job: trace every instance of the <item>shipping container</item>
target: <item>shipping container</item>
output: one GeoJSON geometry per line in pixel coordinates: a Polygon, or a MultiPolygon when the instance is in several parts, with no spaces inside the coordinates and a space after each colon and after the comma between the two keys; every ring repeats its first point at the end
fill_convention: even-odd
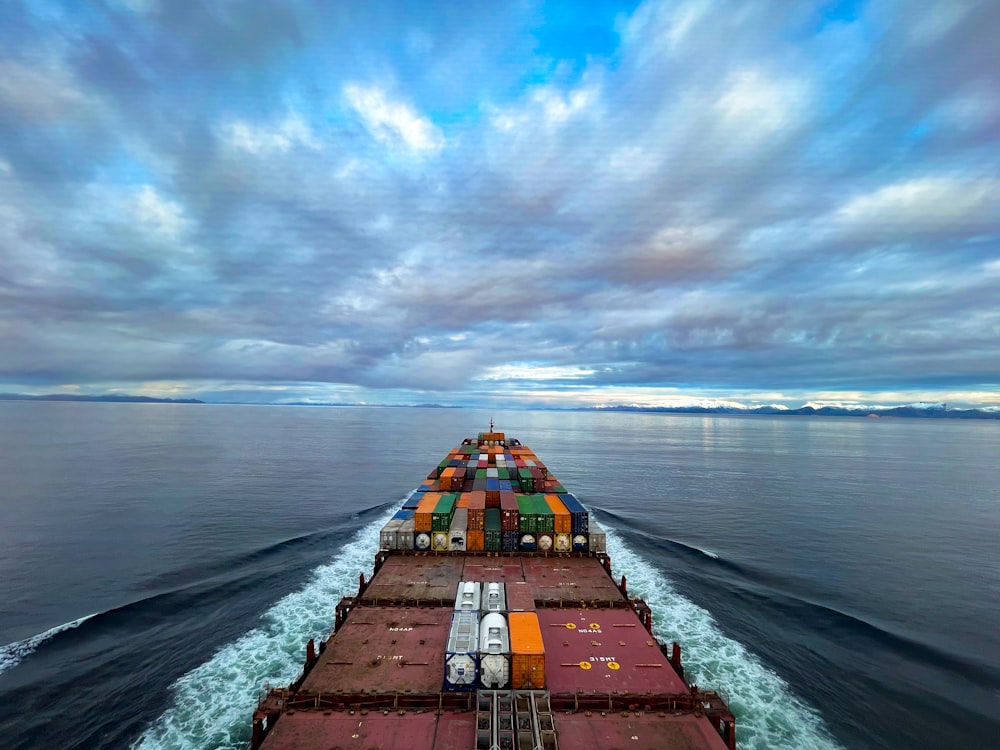
{"type": "Polygon", "coordinates": [[[507,552],[513,552],[518,550],[519,546],[520,531],[514,530],[503,530],[501,533],[501,543],[502,551],[507,552]]]}
{"type": "Polygon", "coordinates": [[[468,552],[481,552],[485,550],[485,536],[484,531],[480,530],[469,529],[466,534],[466,547],[468,552]]]}
{"type": "Polygon", "coordinates": [[[481,610],[484,612],[502,612],[506,610],[505,583],[491,581],[483,584],[481,603],[481,610]]]}
{"type": "Polygon", "coordinates": [[[584,534],[588,533],[589,527],[589,514],[573,493],[565,493],[559,497],[566,508],[570,511],[572,524],[571,532],[574,534],[584,534]]]}
{"type": "Polygon", "coordinates": [[[496,508],[490,508],[485,510],[485,523],[484,548],[486,551],[495,552],[502,550],[501,531],[501,521],[500,510],[496,508]]]}
{"type": "Polygon", "coordinates": [[[521,534],[518,541],[518,548],[522,551],[529,552],[533,552],[537,551],[537,540],[534,534],[529,533],[527,534],[521,534]]]}
{"type": "Polygon", "coordinates": [[[479,633],[479,611],[454,611],[444,659],[444,690],[453,691],[475,690],[477,686],[477,672],[479,633]]]}
{"type": "Polygon", "coordinates": [[[589,541],[587,533],[578,533],[572,535],[572,550],[575,552],[587,552],[589,549],[589,541]]]}
{"type": "Polygon", "coordinates": [[[411,494],[404,502],[402,508],[405,509],[416,509],[420,501],[424,498],[424,493],[419,491],[411,494]]]}
{"type": "Polygon", "coordinates": [[[532,501],[534,505],[537,516],[537,531],[550,533],[554,532],[554,515],[543,494],[536,494],[532,496],[532,501]]]}
{"type": "Polygon", "coordinates": [[[442,494],[432,514],[432,531],[449,531],[451,526],[452,519],[456,508],[457,498],[457,494],[442,494]]]}
{"type": "Polygon", "coordinates": [[[460,581],[457,588],[457,592],[454,609],[458,611],[479,611],[481,602],[481,583],[476,581],[460,581]]]}
{"type": "Polygon", "coordinates": [[[554,539],[554,551],[560,553],[567,553],[572,551],[572,534],[556,532],[554,539]]]}
{"type": "Polygon", "coordinates": [[[467,549],[466,545],[467,523],[468,510],[464,508],[456,508],[453,517],[449,533],[449,540],[448,549],[451,551],[459,551],[463,552],[467,549]]]}
{"type": "Polygon", "coordinates": [[[401,519],[393,518],[384,525],[380,531],[380,548],[384,550],[396,549],[396,533],[402,523],[401,519]]]}
{"type": "Polygon", "coordinates": [[[606,552],[606,535],[602,527],[591,519],[589,526],[589,550],[592,552],[606,552]]]}
{"type": "Polygon", "coordinates": [[[520,518],[518,500],[518,496],[512,493],[501,493],[499,497],[501,518],[501,528],[505,531],[520,531],[520,518]]]}
{"type": "Polygon", "coordinates": [[[554,548],[554,533],[550,532],[539,532],[537,535],[537,550],[540,552],[551,552],[554,548]]]}
{"type": "Polygon", "coordinates": [[[426,531],[415,530],[414,535],[414,551],[430,551],[432,542],[431,537],[432,532],[426,531]]]}
{"type": "Polygon", "coordinates": [[[396,533],[396,545],[394,549],[410,551],[414,549],[414,519],[410,518],[401,522],[401,524],[396,533]]]}
{"type": "Polygon", "coordinates": [[[572,533],[572,519],[569,511],[558,496],[554,494],[548,494],[544,496],[545,500],[553,514],[553,530],[557,533],[564,533],[568,534],[572,533]]]}
{"type": "Polygon", "coordinates": [[[439,502],[442,496],[440,493],[426,492],[415,510],[414,520],[415,522],[415,530],[418,532],[430,532],[433,528],[433,513],[439,502]]]}
{"type": "Polygon", "coordinates": [[[471,492],[465,494],[468,498],[468,528],[471,530],[477,530],[481,531],[485,529],[486,494],[483,492],[471,492]]]}
{"type": "Polygon", "coordinates": [[[480,687],[486,689],[507,689],[510,684],[510,639],[507,621],[503,614],[494,612],[483,615],[480,625],[479,654],[480,687]]]}
{"type": "Polygon", "coordinates": [[[545,679],[545,649],[537,614],[533,612],[511,612],[508,616],[512,659],[511,668],[511,684],[514,689],[544,689],[546,684],[545,679]]]}

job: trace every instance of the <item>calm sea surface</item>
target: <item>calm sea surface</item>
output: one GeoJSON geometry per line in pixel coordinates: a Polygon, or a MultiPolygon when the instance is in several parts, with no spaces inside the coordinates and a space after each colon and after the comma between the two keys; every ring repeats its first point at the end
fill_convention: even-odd
{"type": "Polygon", "coordinates": [[[0,706],[0,744],[5,748],[241,748],[248,742],[250,715],[262,685],[286,683],[298,673],[305,639],[328,631],[340,594],[353,593],[359,572],[369,572],[379,527],[447,450],[497,419],[497,426],[530,446],[607,528],[613,565],[651,603],[658,635],[684,644],[686,666],[699,685],[723,688],[737,713],[741,748],[1000,748],[1000,422],[689,416],[413,409],[376,409],[0,402],[0,706]]]}

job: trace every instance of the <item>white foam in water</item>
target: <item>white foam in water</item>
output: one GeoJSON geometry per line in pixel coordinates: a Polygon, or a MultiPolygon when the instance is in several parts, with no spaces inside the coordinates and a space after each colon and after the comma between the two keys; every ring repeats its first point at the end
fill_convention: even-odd
{"type": "Polygon", "coordinates": [[[645,560],[625,546],[618,534],[602,520],[607,536],[607,545],[615,576],[626,574],[629,592],[645,598],[652,610],[655,634],[666,642],[674,640],[681,644],[686,678],[705,689],[717,689],[724,694],[737,717],[738,747],[742,750],[832,750],[841,747],[830,734],[817,711],[793,694],[787,683],[766,667],[740,643],[724,635],[708,612],[677,593],[669,581],[645,560]]]}
{"type": "Polygon", "coordinates": [[[152,724],[133,745],[134,750],[242,749],[249,743],[251,719],[262,686],[268,682],[275,687],[286,686],[300,674],[304,661],[306,640],[326,635],[333,625],[334,610],[342,595],[353,594],[357,588],[359,573],[370,571],[381,528],[399,508],[395,506],[382,517],[362,529],[340,550],[332,561],[314,570],[310,579],[301,590],[284,597],[263,615],[264,624],[223,647],[206,662],[178,679],[171,688],[173,695],[172,706],[152,724]]]}
{"type": "Polygon", "coordinates": [[[16,666],[27,656],[34,652],[41,644],[59,633],[76,628],[84,622],[96,616],[95,613],[55,627],[23,640],[0,646],[0,674],[16,666]]]}

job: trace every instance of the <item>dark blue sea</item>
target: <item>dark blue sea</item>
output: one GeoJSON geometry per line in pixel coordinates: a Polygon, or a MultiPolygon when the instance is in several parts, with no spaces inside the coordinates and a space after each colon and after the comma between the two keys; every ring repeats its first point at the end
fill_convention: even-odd
{"type": "Polygon", "coordinates": [[[613,565],[652,606],[658,635],[682,642],[687,669],[700,686],[721,688],[736,711],[741,748],[971,749],[1000,748],[1000,421],[615,414],[419,409],[1,402],[0,415],[0,746],[7,748],[244,748],[249,739],[249,720],[262,686],[288,683],[298,673],[306,639],[328,632],[339,596],[354,592],[359,572],[370,572],[378,529],[447,450],[496,419],[497,427],[523,440],[608,528],[613,565]]]}

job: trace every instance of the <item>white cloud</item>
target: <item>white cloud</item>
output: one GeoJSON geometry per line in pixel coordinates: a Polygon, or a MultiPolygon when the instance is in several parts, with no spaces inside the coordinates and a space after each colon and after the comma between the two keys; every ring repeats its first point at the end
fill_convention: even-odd
{"type": "Polygon", "coordinates": [[[361,117],[366,127],[374,138],[382,143],[391,144],[401,142],[411,150],[423,152],[437,152],[443,148],[445,141],[440,130],[408,104],[389,100],[379,86],[365,87],[355,84],[350,84],[344,87],[344,93],[351,106],[361,117]]]}
{"type": "Polygon", "coordinates": [[[255,154],[276,153],[285,153],[295,146],[300,145],[312,149],[319,149],[320,143],[307,123],[299,115],[292,115],[273,126],[257,125],[240,120],[231,122],[224,126],[223,130],[226,140],[234,148],[255,154]]]}
{"type": "Polygon", "coordinates": [[[582,379],[594,374],[596,370],[575,366],[539,366],[524,364],[510,364],[490,368],[476,378],[476,380],[495,380],[500,381],[517,380],[542,381],[547,380],[582,379]]]}
{"type": "Polygon", "coordinates": [[[897,182],[851,199],[836,212],[835,221],[849,233],[879,231],[918,233],[964,230],[975,232],[1000,226],[1000,179],[990,178],[926,177],[897,182]]]}
{"type": "Polygon", "coordinates": [[[765,76],[760,71],[744,70],[731,75],[716,105],[725,125],[739,133],[740,137],[768,134],[783,130],[798,123],[807,103],[807,89],[801,82],[765,76]]]}
{"type": "Polygon", "coordinates": [[[139,190],[134,199],[134,207],[135,215],[139,222],[149,229],[168,238],[175,238],[186,224],[181,205],[175,202],[164,198],[150,185],[146,185],[139,190]]]}

